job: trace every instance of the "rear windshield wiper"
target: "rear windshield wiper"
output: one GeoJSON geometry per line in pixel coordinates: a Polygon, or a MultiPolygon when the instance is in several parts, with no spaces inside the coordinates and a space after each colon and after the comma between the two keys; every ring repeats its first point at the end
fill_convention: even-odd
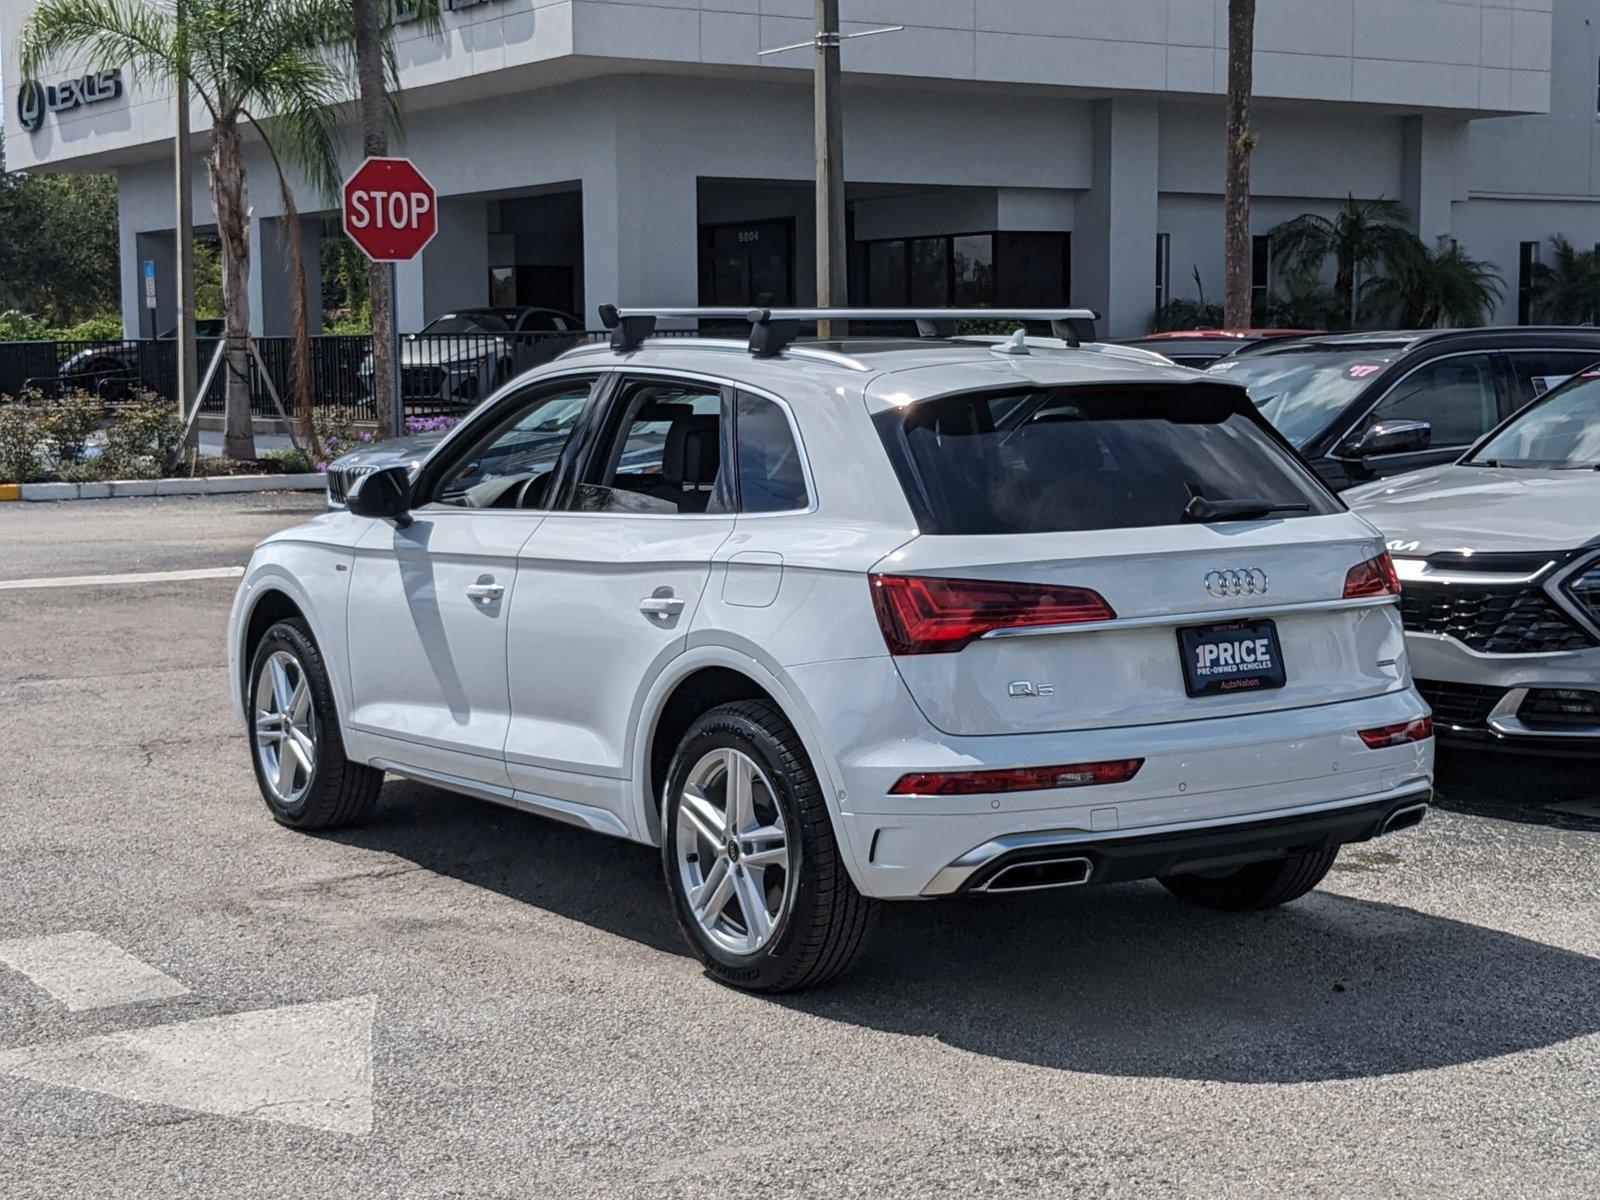
{"type": "Polygon", "coordinates": [[[1257,519],[1279,514],[1309,512],[1311,506],[1307,503],[1281,503],[1262,498],[1214,501],[1196,494],[1189,502],[1182,513],[1185,522],[1208,523],[1257,519]]]}

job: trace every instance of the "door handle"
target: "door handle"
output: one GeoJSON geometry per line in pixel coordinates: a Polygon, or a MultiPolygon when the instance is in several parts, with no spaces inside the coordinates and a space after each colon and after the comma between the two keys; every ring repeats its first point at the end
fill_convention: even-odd
{"type": "Polygon", "coordinates": [[[680,614],[685,606],[685,600],[681,598],[670,596],[650,596],[641,601],[639,608],[642,613],[664,619],[680,614]]]}
{"type": "Polygon", "coordinates": [[[465,588],[465,594],[474,601],[491,602],[500,599],[503,595],[505,589],[503,585],[496,583],[475,583],[465,588]]]}

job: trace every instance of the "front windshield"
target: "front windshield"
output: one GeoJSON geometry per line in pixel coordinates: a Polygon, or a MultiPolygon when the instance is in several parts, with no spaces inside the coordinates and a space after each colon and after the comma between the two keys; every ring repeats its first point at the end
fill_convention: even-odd
{"type": "Polygon", "coordinates": [[[510,327],[498,315],[487,313],[444,314],[428,324],[421,332],[425,335],[462,334],[494,334],[508,332],[510,327]]]}
{"type": "Polygon", "coordinates": [[[1265,417],[1298,449],[1320,434],[1357,395],[1403,351],[1392,344],[1366,347],[1336,348],[1317,346],[1285,349],[1222,360],[1207,370],[1245,387],[1265,417]]]}
{"type": "Polygon", "coordinates": [[[1513,420],[1472,452],[1464,462],[1470,465],[1529,468],[1600,469],[1600,371],[1588,371],[1522,410],[1513,420]]]}

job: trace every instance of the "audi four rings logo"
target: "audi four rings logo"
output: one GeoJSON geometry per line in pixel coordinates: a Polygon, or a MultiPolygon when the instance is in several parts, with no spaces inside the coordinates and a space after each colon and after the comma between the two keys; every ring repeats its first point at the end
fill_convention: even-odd
{"type": "Polygon", "coordinates": [[[1204,584],[1208,593],[1217,598],[1226,598],[1265,594],[1268,590],[1269,582],[1266,572],[1259,567],[1211,570],[1205,577],[1204,584]]]}

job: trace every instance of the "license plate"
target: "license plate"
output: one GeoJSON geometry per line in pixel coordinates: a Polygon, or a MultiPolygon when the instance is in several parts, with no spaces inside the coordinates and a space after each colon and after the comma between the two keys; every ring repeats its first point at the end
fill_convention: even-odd
{"type": "Polygon", "coordinates": [[[1187,695],[1196,697],[1275,689],[1285,687],[1286,677],[1275,623],[1270,620],[1229,622],[1179,629],[1178,634],[1187,695]]]}

